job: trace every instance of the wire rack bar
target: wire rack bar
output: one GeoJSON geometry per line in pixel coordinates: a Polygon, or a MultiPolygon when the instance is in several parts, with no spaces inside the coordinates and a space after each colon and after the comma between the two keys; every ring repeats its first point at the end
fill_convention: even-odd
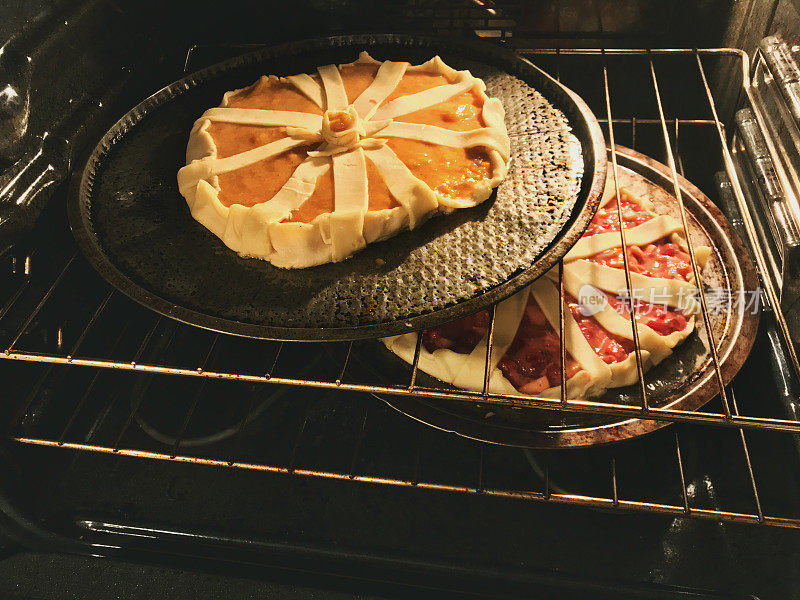
{"type": "Polygon", "coordinates": [[[627,291],[629,316],[633,338],[637,371],[641,397],[642,409],[647,411],[649,407],[644,379],[644,370],[639,335],[638,324],[636,320],[636,308],[634,300],[628,253],[628,246],[621,202],[618,164],[611,105],[611,97],[608,79],[608,72],[605,52],[602,56],[603,60],[602,65],[604,92],[609,135],[609,143],[611,150],[613,176],[620,236],[624,271],[627,291]]]}
{"type": "Polygon", "coordinates": [[[79,413],[94,390],[97,383],[101,375],[105,371],[97,369],[91,379],[84,393],[79,400],[71,415],[63,428],[58,440],[59,445],[63,445],[67,435],[74,423],[79,413]]]}
{"type": "Polygon", "coordinates": [[[173,458],[177,456],[178,450],[187,430],[188,426],[197,406],[199,400],[205,389],[206,380],[202,380],[193,397],[191,405],[184,418],[179,431],[174,441],[170,457],[173,458]]]}
{"type": "MultiPolygon", "coordinates": [[[[172,450],[172,457],[176,456],[187,430],[190,421],[195,411],[200,398],[205,390],[207,379],[202,379],[193,397],[191,405],[185,416],[179,431],[175,439],[172,450]]],[[[216,333],[210,346],[197,369],[199,373],[202,372],[211,359],[217,346],[220,334],[216,333]]]]}
{"type": "Polygon", "coordinates": [[[615,508],[619,508],[619,500],[618,493],[617,480],[616,459],[612,457],[611,462],[611,473],[612,495],[612,504],[615,508]]]}
{"type": "MultiPolygon", "coordinates": [[[[65,438],[83,407],[93,391],[100,377],[104,373],[108,373],[108,371],[101,369],[97,369],[94,374],[87,388],[76,405],[72,413],[62,431],[59,438],[59,443],[63,444],[65,438]]],[[[117,336],[111,347],[110,352],[114,352],[123,338],[128,329],[128,324],[126,323],[117,336]]]]}
{"type": "Polygon", "coordinates": [[[625,55],[645,55],[649,53],[655,55],[692,55],[696,53],[721,56],[731,56],[746,57],[749,64],[749,59],[744,51],[736,48],[700,48],[696,49],[686,48],[562,48],[522,48],[514,49],[519,55],[586,55],[597,56],[605,54],[610,56],[625,55]]]}
{"type": "Polygon", "coordinates": [[[482,392],[482,396],[485,398],[488,394],[489,383],[491,371],[493,346],[494,331],[496,311],[496,306],[493,305],[490,309],[490,317],[489,326],[486,343],[486,356],[484,366],[484,372],[482,392]]]}
{"type": "Polygon", "coordinates": [[[275,354],[274,358],[269,369],[265,375],[265,380],[270,380],[279,360],[284,344],[285,343],[281,342],[278,347],[275,354]]]}
{"type": "Polygon", "coordinates": [[[679,205],[683,232],[687,243],[694,281],[700,295],[701,311],[713,364],[715,377],[718,384],[720,396],[722,400],[726,418],[730,418],[730,409],[717,350],[717,344],[711,324],[701,272],[696,260],[694,252],[694,243],[688,227],[688,221],[678,178],[676,166],[664,113],[659,86],[652,55],[648,52],[648,61],[663,134],[668,163],[671,173],[675,197],[679,205]]]}
{"type": "Polygon", "coordinates": [[[446,399],[473,402],[477,401],[507,406],[590,414],[598,414],[658,421],[699,423],[727,427],[773,430],[800,433],[800,422],[786,419],[740,415],[727,418],[723,413],[699,412],[653,407],[645,409],[636,406],[572,399],[565,403],[558,399],[530,396],[491,393],[485,396],[478,392],[417,387],[410,389],[406,386],[385,386],[379,385],[329,381],[256,375],[206,370],[202,372],[192,369],[159,365],[91,359],[57,357],[32,353],[20,355],[12,352],[0,356],[10,360],[106,368],[110,367],[121,371],[137,371],[145,373],[195,377],[255,383],[264,383],[323,389],[334,389],[430,399],[446,399]]]}
{"type": "Polygon", "coordinates": [[[340,386],[342,382],[344,376],[349,362],[352,351],[353,346],[353,342],[349,342],[344,362],[340,370],[337,378],[335,382],[337,386],[340,386]]]}
{"type": "Polygon", "coordinates": [[[308,420],[307,415],[303,420],[296,437],[287,463],[286,473],[294,473],[295,469],[294,466],[297,452],[299,448],[301,440],[306,428],[308,420]]]}
{"type": "Polygon", "coordinates": [[[354,479],[356,475],[356,469],[357,461],[366,429],[367,423],[369,416],[369,405],[367,405],[364,410],[364,414],[356,441],[350,464],[349,474],[348,475],[350,479],[354,479]]]}
{"type": "MultiPolygon", "coordinates": [[[[763,521],[763,513],[757,484],[750,456],[750,452],[748,447],[744,430],[740,429],[738,430],[739,435],[744,455],[745,462],[753,494],[757,512],[760,520],[763,521]]],[[[733,390],[731,390],[731,396],[730,394],[734,412],[738,415],[738,408],[733,390]]]]}
{"type": "Polygon", "coordinates": [[[14,426],[23,420],[29,409],[38,395],[44,384],[49,379],[56,365],[50,364],[37,379],[26,398],[16,412],[9,430],[13,430],[14,426]]]}
{"type": "Polygon", "coordinates": [[[418,332],[415,347],[415,351],[413,360],[412,365],[412,369],[411,378],[409,386],[409,391],[413,391],[415,387],[417,375],[419,368],[419,362],[421,350],[422,338],[423,335],[422,332],[418,332]]]}
{"type": "Polygon", "coordinates": [[[18,286],[18,287],[12,296],[8,300],[0,309],[0,320],[2,320],[5,316],[15,304],[24,291],[27,289],[30,284],[30,278],[26,277],[22,284],[18,286]]]}
{"type": "MultiPolygon", "coordinates": [[[[144,399],[145,393],[150,381],[149,377],[145,383],[144,388],[138,393],[136,398],[132,405],[131,410],[119,434],[115,443],[115,447],[119,448],[125,435],[133,420],[137,414],[140,406],[144,399]]],[[[144,353],[162,322],[163,318],[160,314],[151,328],[146,334],[133,359],[130,363],[131,367],[136,367],[137,362],[144,353]]],[[[169,339],[168,344],[172,342],[176,330],[173,328],[173,332],[169,339]]],[[[202,370],[197,370],[198,374],[202,373],[202,370]]]]}
{"type": "Polygon", "coordinates": [[[103,299],[82,331],[73,345],[68,355],[70,357],[76,354],[86,337],[102,313],[103,313],[116,290],[111,289],[103,299]]]}
{"type": "MultiPolygon", "coordinates": [[[[255,404],[255,396],[251,394],[243,419],[240,421],[239,426],[234,436],[234,444],[235,446],[239,444],[242,437],[245,426],[249,423],[252,417],[255,404]]],[[[235,462],[235,458],[230,458],[227,462],[228,466],[232,466],[235,462]]]]}
{"type": "MultiPolygon", "coordinates": [[[[146,349],[149,345],[152,338],[160,325],[162,321],[163,317],[159,315],[152,326],[145,335],[136,352],[133,358],[130,362],[131,367],[135,368],[138,362],[146,349]]],[[[197,373],[201,374],[202,370],[197,373]]],[[[73,360],[69,362],[77,362],[73,360]]]]}
{"type": "Polygon", "coordinates": [[[559,349],[560,371],[560,399],[562,405],[568,403],[567,395],[566,358],[567,354],[566,345],[563,341],[566,339],[565,326],[566,297],[564,288],[563,275],[564,267],[562,258],[558,264],[559,298],[559,349]]]}
{"type": "Polygon", "coordinates": [[[675,119],[673,120],[675,147],[675,155],[677,159],[677,163],[678,171],[682,177],[684,173],[683,163],[679,149],[680,137],[680,125],[679,120],[675,119]]]}
{"type": "MultiPolygon", "coordinates": [[[[678,517],[686,517],[686,508],[672,504],[575,494],[487,488],[409,480],[378,476],[354,475],[330,471],[294,468],[294,451],[289,464],[285,467],[244,462],[230,462],[224,460],[178,455],[173,457],[168,454],[134,449],[118,448],[79,443],[66,442],[61,445],[53,441],[34,438],[16,437],[16,442],[77,450],[86,450],[136,458],[154,459],[209,466],[238,468],[280,474],[289,474],[301,476],[408,487],[447,492],[478,493],[496,497],[547,502],[617,510],[627,512],[634,511],[678,517]]],[[[712,520],[746,524],[761,524],[792,529],[800,529],[800,519],[731,511],[694,508],[690,511],[692,517],[712,520]]],[[[305,426],[305,420],[298,436],[298,442],[305,426]]]]}
{"type": "Polygon", "coordinates": [[[689,505],[689,501],[687,492],[685,472],[683,466],[682,453],[679,438],[679,434],[675,430],[674,435],[676,451],[677,464],[680,477],[681,489],[681,493],[683,504],[684,514],[689,515],[691,510],[689,505]]]}

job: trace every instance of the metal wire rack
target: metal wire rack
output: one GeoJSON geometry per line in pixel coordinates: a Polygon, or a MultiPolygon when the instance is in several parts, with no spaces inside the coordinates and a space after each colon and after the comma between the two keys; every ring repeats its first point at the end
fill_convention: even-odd
{"type": "MultiPolygon", "coordinates": [[[[718,343],[711,328],[707,300],[700,285],[702,316],[719,392],[719,403],[706,410],[690,411],[649,405],[638,338],[634,340],[641,395],[641,406],[570,398],[550,398],[492,393],[488,391],[489,365],[493,343],[494,309],[491,314],[483,392],[425,387],[417,384],[421,334],[418,339],[410,380],[385,385],[350,380],[348,368],[356,341],[341,345],[342,364],[328,365],[329,378],[302,373],[303,344],[246,340],[198,330],[185,331],[195,342],[181,346],[195,351],[170,352],[179,329],[190,329],[136,307],[96,277],[66,239],[52,248],[20,248],[13,252],[0,319],[4,344],[0,360],[45,364],[29,382],[28,392],[12,419],[11,438],[20,443],[268,472],[453,491],[682,516],[800,528],[800,517],[764,514],[745,430],[800,433],[800,422],[781,416],[741,413],[734,385],[725,386],[719,364],[718,343]],[[138,374],[141,379],[161,375],[191,378],[203,385],[215,381],[309,388],[508,406],[550,411],[600,415],[736,429],[753,498],[753,509],[736,511],[691,506],[679,433],[674,435],[674,451],[681,492],[679,503],[619,498],[615,460],[611,460],[611,494],[577,494],[552,491],[548,469],[544,468],[544,490],[536,491],[492,487],[484,484],[484,449],[480,449],[478,485],[451,484],[408,477],[357,473],[356,464],[367,422],[366,411],[349,470],[296,469],[294,459],[307,421],[300,427],[287,464],[188,454],[182,442],[198,403],[199,390],[190,403],[167,452],[149,450],[124,443],[132,422],[139,420],[142,397],[133,402],[112,444],[70,440],[70,430],[106,370],[138,374]],[[44,384],[60,366],[91,368],[85,391],[56,434],[33,434],[26,421],[44,384]],[[65,260],[50,262],[64,251],[65,260]]],[[[677,176],[689,163],[681,159],[680,144],[687,138],[698,134],[702,153],[713,151],[730,179],[736,204],[761,280],[766,303],[764,313],[779,332],[793,377],[800,376],[800,365],[779,300],[779,291],[773,285],[745,195],[736,173],[706,69],[708,62],[726,60],[738,64],[744,101],[762,118],[750,92],[748,55],[737,49],[713,48],[709,49],[518,49],[521,55],[534,58],[560,79],[569,62],[592,77],[597,89],[581,89],[582,82],[566,82],[582,94],[592,98],[612,149],[622,140],[634,147],[650,138],[649,152],[662,152],[671,171],[675,198],[680,208],[685,238],[692,244],[677,176]],[[681,108],[668,118],[665,97],[675,100],[674,89],[666,94],[659,78],[660,61],[682,61],[683,77],[697,77],[705,103],[704,110],[681,108]],[[626,88],[613,88],[614,61],[634,58],[644,62],[646,80],[629,80],[626,88]],[[650,92],[656,109],[628,116],[617,115],[618,98],[650,92]]],[[[251,401],[237,429],[240,437],[255,409],[251,401]]],[[[564,286],[561,280],[560,334],[564,333],[564,286]]],[[[627,252],[622,252],[627,284],[631,287],[627,252]]],[[[691,251],[694,277],[702,282],[702,274],[691,251]]],[[[613,171],[618,169],[616,151],[611,152],[613,171]]],[[[567,351],[562,343],[562,379],[567,351]]],[[[621,225],[622,245],[626,246],[625,227],[621,225]]]]}

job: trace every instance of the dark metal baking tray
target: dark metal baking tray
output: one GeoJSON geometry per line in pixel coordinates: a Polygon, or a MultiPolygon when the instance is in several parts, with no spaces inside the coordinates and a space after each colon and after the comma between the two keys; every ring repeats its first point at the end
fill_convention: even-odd
{"type": "MultiPolygon", "coordinates": [[[[605,178],[606,161],[603,138],[596,120],[582,100],[531,63],[502,48],[468,39],[367,34],[314,39],[263,49],[199,71],[160,90],[124,115],[98,143],[82,172],[73,181],[68,206],[69,221],[80,248],[103,277],[128,296],[159,313],[203,328],[250,337],[289,340],[326,340],[377,337],[433,326],[473,313],[516,292],[557,263],[582,233],[596,211],[605,178]],[[455,67],[481,65],[516,77],[539,92],[566,116],[573,134],[580,142],[584,166],[580,189],[570,214],[550,239],[542,241],[540,232],[530,231],[530,243],[543,246],[536,258],[497,284],[479,286],[471,296],[424,311],[409,310],[390,320],[378,320],[359,304],[366,294],[361,284],[368,279],[391,291],[405,285],[404,295],[413,297],[419,269],[407,263],[407,256],[422,244],[434,244],[453,230],[484,219],[494,200],[443,218],[433,219],[418,229],[372,246],[343,262],[302,270],[280,270],[266,262],[237,256],[191,218],[177,190],[175,176],[183,161],[186,139],[193,120],[208,107],[216,105],[224,91],[244,86],[263,73],[286,74],[305,72],[327,62],[351,62],[365,48],[380,58],[420,61],[437,54],[455,67]]],[[[454,276],[444,265],[429,265],[428,280],[454,276]]]]}
{"type": "MultiPolygon", "coordinates": [[[[560,412],[449,400],[428,400],[419,398],[378,396],[404,414],[438,428],[471,438],[500,444],[534,448],[576,447],[615,442],[647,433],[669,424],[665,422],[636,419],[615,419],[602,416],[560,412]]],[[[687,213],[689,227],[695,246],[703,244],[712,246],[712,253],[702,275],[708,297],[728,304],[708,312],[717,343],[722,377],[727,385],[743,365],[752,347],[757,332],[760,312],[729,310],[741,292],[757,290],[758,278],[745,246],[721,211],[696,187],[678,174],[681,193],[687,213]],[[731,291],[721,294],[707,293],[713,288],[731,291]]],[[[695,330],[670,356],[644,375],[650,407],[690,410],[697,410],[720,393],[712,359],[707,347],[703,319],[698,314],[695,330]]],[[[619,170],[637,176],[650,192],[658,211],[680,218],[679,206],[670,190],[674,188],[668,167],[638,152],[617,146],[619,170]]],[[[377,341],[369,356],[356,352],[353,358],[363,368],[372,368],[393,381],[408,380],[411,367],[377,341]]],[[[600,402],[641,405],[639,382],[632,386],[611,389],[595,399],[600,402]]],[[[442,388],[445,384],[419,371],[416,384],[426,387],[442,388]]]]}

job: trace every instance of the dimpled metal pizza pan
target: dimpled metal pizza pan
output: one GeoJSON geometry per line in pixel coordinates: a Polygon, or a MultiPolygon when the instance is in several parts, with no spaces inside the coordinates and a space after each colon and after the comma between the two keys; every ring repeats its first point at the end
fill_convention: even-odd
{"type": "MultiPolygon", "coordinates": [[[[614,442],[645,434],[669,424],[665,422],[509,407],[501,405],[442,400],[381,396],[382,400],[407,415],[438,428],[472,438],[499,444],[535,448],[577,447],[614,442]]],[[[708,314],[717,341],[722,377],[727,385],[743,364],[752,348],[758,326],[759,313],[748,310],[739,311],[732,307],[740,293],[757,289],[758,281],[755,270],[743,243],[719,209],[695,186],[679,175],[681,193],[687,213],[689,228],[695,245],[709,245],[713,250],[701,277],[707,290],[730,290],[708,314]]],[[[695,331],[664,360],[645,374],[648,403],[653,407],[687,410],[696,410],[716,396],[719,390],[712,359],[705,340],[703,319],[698,317],[695,331]]],[[[617,152],[621,184],[653,199],[657,211],[680,218],[679,206],[672,193],[673,185],[669,167],[630,149],[619,147],[617,152]]],[[[365,354],[363,342],[354,347],[353,358],[363,373],[370,369],[392,383],[408,380],[412,368],[376,340],[365,354]]],[[[601,402],[618,403],[641,406],[639,383],[632,386],[611,389],[595,399],[601,402]]],[[[446,385],[418,371],[417,386],[440,388],[446,385]]],[[[714,294],[707,292],[707,299],[713,299],[714,294]]]]}
{"type": "Polygon", "coordinates": [[[263,49],[199,71],[160,90],[124,115],[100,141],[73,183],[68,209],[71,226],[80,247],[99,273],[129,297],[167,316],[208,329],[245,336],[286,340],[324,340],[378,337],[432,326],[464,316],[509,296],[553,266],[583,232],[597,208],[607,169],[604,142],[595,118],[579,98],[529,62],[504,49],[476,41],[432,37],[369,34],[315,39],[263,49]],[[371,246],[344,262],[299,270],[282,270],[264,261],[240,257],[194,220],[177,189],[176,173],[184,163],[186,142],[193,122],[205,109],[218,105],[224,92],[248,85],[264,74],[288,75],[313,71],[320,64],[352,62],[365,49],[376,58],[420,63],[437,54],[456,69],[468,69],[486,81],[488,94],[504,101],[513,153],[508,177],[492,197],[479,206],[432,219],[419,228],[371,246]]]}

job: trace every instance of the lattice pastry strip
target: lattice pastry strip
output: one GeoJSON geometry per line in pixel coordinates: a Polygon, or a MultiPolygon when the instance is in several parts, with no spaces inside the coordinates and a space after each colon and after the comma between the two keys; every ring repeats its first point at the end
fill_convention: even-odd
{"type": "MultiPolygon", "coordinates": [[[[638,377],[630,316],[625,298],[614,297],[627,289],[621,258],[622,247],[612,178],[607,184],[601,207],[586,232],[564,259],[563,279],[567,303],[563,314],[567,357],[567,396],[571,398],[595,396],[609,388],[633,384],[638,377]]],[[[621,189],[635,309],[643,366],[646,370],[664,360],[693,331],[698,305],[687,246],[677,219],[656,213],[650,200],[621,189]]],[[[554,269],[522,292],[499,304],[496,310],[494,342],[490,365],[489,391],[496,393],[513,394],[526,393],[547,397],[561,396],[558,272],[554,269]]],[[[478,315],[452,324],[424,332],[419,365],[423,371],[449,384],[478,391],[483,389],[488,315],[478,315]]],[[[388,348],[410,363],[413,359],[417,335],[413,333],[383,339],[388,348]]],[[[695,258],[702,269],[711,253],[707,246],[695,248],[695,258]]]]}
{"type": "MultiPolygon", "coordinates": [[[[485,96],[485,83],[467,71],[455,71],[437,57],[421,65],[390,61],[378,62],[364,52],[353,64],[320,66],[315,75],[301,74],[283,78],[265,77],[249,88],[226,93],[220,107],[208,109],[193,126],[187,149],[187,165],[178,172],[179,191],[186,199],[193,217],[242,255],[263,258],[280,267],[299,268],[343,260],[370,243],[389,237],[404,228],[415,228],[432,215],[475,205],[487,199],[506,174],[511,151],[501,101],[485,96]],[[483,152],[473,163],[487,165],[482,173],[464,175],[466,184],[455,186],[452,192],[438,185],[435,190],[421,176],[419,164],[408,165],[395,151],[401,140],[429,144],[432,155],[447,148],[483,152]],[[472,94],[478,126],[463,130],[459,113],[438,124],[425,122],[424,113],[466,93],[472,94]],[[259,198],[258,181],[248,180],[248,173],[263,173],[271,160],[282,169],[293,166],[275,192],[259,198]],[[224,125],[238,127],[246,149],[222,156],[213,128],[224,125]],[[319,211],[306,221],[296,216],[315,199],[320,203],[327,192],[321,183],[333,173],[333,207],[319,211]],[[299,110],[253,106],[256,95],[267,89],[264,104],[276,103],[289,87],[298,98],[283,103],[299,110]],[[370,210],[371,185],[387,190],[389,206],[370,210]],[[246,201],[225,199],[234,188],[248,195],[246,201]],[[348,85],[359,86],[363,87],[355,98],[348,98],[348,85]],[[419,84],[427,75],[435,83],[419,84]],[[396,93],[408,81],[408,92],[396,93]]],[[[220,139],[234,139],[230,129],[218,131],[220,139]]],[[[455,169],[443,153],[440,169],[455,169]]]]}

